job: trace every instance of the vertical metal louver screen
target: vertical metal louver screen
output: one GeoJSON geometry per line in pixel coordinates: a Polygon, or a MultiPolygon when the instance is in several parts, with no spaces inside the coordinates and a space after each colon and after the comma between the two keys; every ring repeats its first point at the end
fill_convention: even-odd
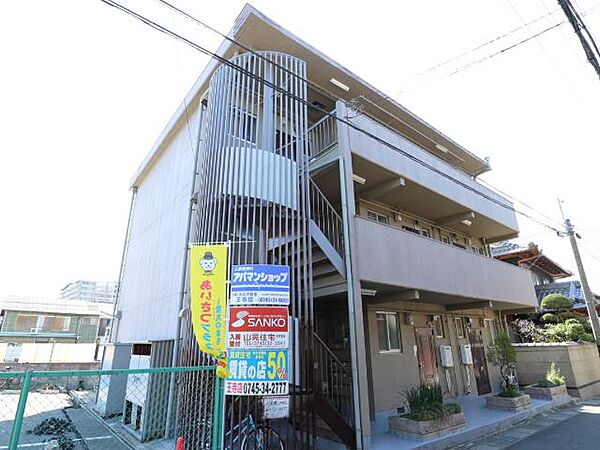
{"type": "MultiPolygon", "coordinates": [[[[198,169],[198,200],[195,224],[196,241],[202,243],[230,242],[231,264],[283,264],[291,266],[291,298],[290,311],[294,328],[289,331],[295,338],[290,357],[293,368],[291,391],[292,405],[290,419],[271,423],[286,442],[286,448],[312,448],[314,444],[314,417],[310,404],[312,381],[312,343],[313,315],[309,185],[307,132],[306,81],[306,64],[293,56],[275,52],[245,53],[230,60],[240,68],[222,65],[211,79],[203,146],[198,169]]],[[[212,413],[214,375],[204,372],[185,375],[180,381],[178,419],[178,428],[188,437],[185,448],[204,448],[211,434],[205,425],[212,413]]],[[[225,433],[225,449],[239,448],[245,420],[251,413],[255,421],[259,419],[259,399],[248,397],[228,397],[226,402],[225,433]]],[[[199,351],[188,317],[184,323],[181,359],[183,366],[210,363],[209,358],[199,351]]]]}

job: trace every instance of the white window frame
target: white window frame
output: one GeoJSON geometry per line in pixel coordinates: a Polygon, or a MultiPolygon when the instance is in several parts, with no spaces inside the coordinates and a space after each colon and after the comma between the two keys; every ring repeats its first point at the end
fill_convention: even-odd
{"type": "Polygon", "coordinates": [[[371,210],[367,209],[367,218],[368,218],[375,221],[379,223],[383,223],[384,224],[389,225],[390,221],[390,217],[388,215],[371,210]],[[382,218],[386,219],[384,221],[380,220],[382,218]],[[370,217],[370,215],[372,215],[375,217],[370,217]]]}
{"type": "Polygon", "coordinates": [[[388,353],[402,353],[403,349],[401,327],[400,316],[397,312],[383,311],[377,311],[376,314],[377,336],[379,353],[387,354],[388,353]],[[395,316],[397,323],[398,336],[398,340],[399,348],[391,348],[390,334],[390,329],[388,323],[388,316],[395,316]],[[381,349],[379,338],[379,329],[378,322],[380,314],[385,317],[385,322],[387,334],[387,344],[388,349],[381,349]]]}
{"type": "Polygon", "coordinates": [[[455,327],[458,339],[466,339],[466,329],[465,322],[463,318],[464,317],[454,317],[454,319],[455,327]]]}
{"type": "Polygon", "coordinates": [[[444,329],[443,319],[441,315],[434,315],[433,318],[433,328],[434,334],[436,338],[444,339],[445,338],[444,329]],[[441,334],[438,334],[437,326],[438,322],[441,330],[441,334]]]}

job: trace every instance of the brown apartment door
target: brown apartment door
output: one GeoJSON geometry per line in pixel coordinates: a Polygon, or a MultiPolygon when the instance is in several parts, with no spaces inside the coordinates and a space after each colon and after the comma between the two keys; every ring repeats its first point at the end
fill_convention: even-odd
{"type": "Polygon", "coordinates": [[[473,360],[473,366],[477,388],[478,395],[483,395],[491,392],[491,388],[488,374],[485,351],[481,329],[469,328],[468,330],[468,334],[473,360]]]}
{"type": "Polygon", "coordinates": [[[438,379],[438,375],[437,360],[435,352],[433,333],[431,327],[422,327],[420,328],[415,328],[416,341],[417,347],[417,356],[420,375],[422,382],[429,384],[436,382],[438,379]]]}

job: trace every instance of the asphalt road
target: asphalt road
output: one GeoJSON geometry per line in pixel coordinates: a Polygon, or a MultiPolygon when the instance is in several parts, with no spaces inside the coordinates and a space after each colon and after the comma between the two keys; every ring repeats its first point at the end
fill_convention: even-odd
{"type": "Polygon", "coordinates": [[[577,449],[577,450],[600,449],[600,406],[584,405],[576,415],[568,419],[555,424],[516,443],[508,448],[514,450],[530,450],[577,449]]]}

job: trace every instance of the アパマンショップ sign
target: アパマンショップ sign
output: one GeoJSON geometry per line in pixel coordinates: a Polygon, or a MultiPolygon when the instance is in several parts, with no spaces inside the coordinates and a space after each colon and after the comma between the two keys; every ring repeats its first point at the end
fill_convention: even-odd
{"type": "Polygon", "coordinates": [[[277,265],[237,265],[232,267],[230,300],[229,305],[289,305],[290,299],[290,273],[289,266],[277,265]]]}
{"type": "Polygon", "coordinates": [[[242,306],[231,306],[229,309],[229,315],[228,338],[227,345],[229,349],[244,348],[287,348],[289,344],[288,338],[289,334],[288,311],[287,307],[242,306]]]}

